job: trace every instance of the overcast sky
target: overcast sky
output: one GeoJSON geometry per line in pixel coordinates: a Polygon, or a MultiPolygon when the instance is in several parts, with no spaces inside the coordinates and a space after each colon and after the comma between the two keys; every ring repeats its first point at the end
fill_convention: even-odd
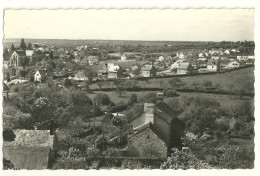
{"type": "Polygon", "coordinates": [[[249,40],[254,40],[254,10],[250,9],[222,10],[206,9],[208,10],[6,10],[4,18],[4,28],[5,38],[32,38],[55,39],[100,39],[123,40],[157,40],[180,41],[198,41],[249,40]]]}

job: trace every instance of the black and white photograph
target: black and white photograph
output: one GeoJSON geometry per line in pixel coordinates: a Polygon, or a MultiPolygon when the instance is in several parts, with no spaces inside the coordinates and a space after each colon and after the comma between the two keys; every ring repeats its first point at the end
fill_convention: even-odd
{"type": "Polygon", "coordinates": [[[73,170],[144,169],[149,170],[158,169],[162,170],[215,169],[255,169],[255,163],[255,53],[255,9],[152,9],[112,9],[49,10],[5,9],[3,29],[2,106],[3,170],[73,170]]]}

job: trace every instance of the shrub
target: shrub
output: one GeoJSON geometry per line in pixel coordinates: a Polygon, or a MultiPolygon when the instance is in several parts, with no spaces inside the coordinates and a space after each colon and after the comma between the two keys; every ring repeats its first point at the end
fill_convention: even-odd
{"type": "Polygon", "coordinates": [[[174,90],[168,90],[166,94],[167,97],[173,97],[178,96],[177,92],[174,90]]]}

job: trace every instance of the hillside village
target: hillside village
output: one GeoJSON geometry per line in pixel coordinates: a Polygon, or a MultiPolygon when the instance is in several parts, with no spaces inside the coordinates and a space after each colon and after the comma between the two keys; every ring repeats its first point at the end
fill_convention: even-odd
{"type": "Polygon", "coordinates": [[[4,49],[3,62],[3,108],[3,133],[4,143],[3,147],[4,169],[88,169],[111,168],[159,168],[164,169],[176,167],[184,162],[192,161],[194,165],[187,164],[183,169],[196,168],[252,168],[254,159],[251,142],[254,137],[254,115],[253,111],[254,87],[254,77],[253,72],[255,60],[254,53],[254,42],[220,42],[204,44],[200,46],[173,49],[173,44],[168,43],[154,46],[138,45],[109,45],[92,43],[78,46],[57,46],[44,43],[30,43],[21,38],[20,43],[14,43],[4,49]],[[184,160],[175,161],[173,156],[177,155],[184,160]],[[154,47],[160,48],[154,53],[154,47]],[[34,159],[26,159],[29,155],[34,159]],[[135,47],[140,49],[135,51],[135,47]]]}

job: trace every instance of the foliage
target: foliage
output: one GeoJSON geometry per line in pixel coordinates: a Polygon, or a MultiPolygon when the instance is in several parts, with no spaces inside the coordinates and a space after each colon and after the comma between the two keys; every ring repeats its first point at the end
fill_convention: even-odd
{"type": "Polygon", "coordinates": [[[203,82],[203,86],[207,88],[211,88],[213,85],[214,84],[210,81],[207,80],[203,82]]]}
{"type": "Polygon", "coordinates": [[[149,93],[139,99],[139,102],[149,103],[153,103],[156,104],[156,93],[152,92],[149,92],[149,93]]]}
{"type": "Polygon", "coordinates": [[[181,79],[177,77],[175,78],[173,78],[169,80],[169,82],[173,89],[174,87],[178,88],[182,86],[184,86],[185,83],[181,81],[181,79]]]}
{"type": "Polygon", "coordinates": [[[22,37],[20,45],[20,49],[25,50],[26,50],[26,45],[24,39],[22,37]]]}
{"type": "Polygon", "coordinates": [[[72,86],[73,85],[71,81],[71,79],[70,81],[67,77],[64,81],[64,84],[63,82],[64,87],[68,88],[72,86]]]}
{"type": "Polygon", "coordinates": [[[177,91],[175,90],[168,90],[166,94],[167,97],[173,97],[178,96],[177,91]]]}
{"type": "Polygon", "coordinates": [[[5,107],[3,113],[3,128],[6,129],[32,129],[33,127],[34,120],[30,114],[28,113],[24,113],[19,110],[17,110],[12,107],[5,107]]]}
{"type": "Polygon", "coordinates": [[[128,105],[131,105],[138,102],[138,96],[137,95],[133,93],[132,95],[131,93],[128,103],[128,105]]]}
{"type": "Polygon", "coordinates": [[[196,134],[201,134],[209,129],[213,131],[216,129],[216,120],[221,113],[220,106],[220,104],[212,100],[203,98],[190,98],[190,104],[186,107],[184,112],[182,112],[179,116],[180,119],[184,121],[186,125],[186,129],[187,129],[196,134]]]}
{"type": "Polygon", "coordinates": [[[98,104],[96,105],[107,105],[111,104],[111,102],[107,94],[103,94],[99,93],[97,94],[96,94],[94,98],[96,103],[98,104]]]}
{"type": "Polygon", "coordinates": [[[20,77],[25,77],[28,72],[27,70],[23,69],[21,69],[20,71],[19,69],[19,73],[20,77]]]}
{"type": "Polygon", "coordinates": [[[135,104],[129,109],[125,112],[127,118],[129,123],[136,118],[141,116],[141,115],[144,111],[143,103],[137,103],[135,104]]]}
{"type": "Polygon", "coordinates": [[[167,161],[165,162],[161,165],[161,169],[181,169],[185,170],[190,169],[211,169],[210,165],[207,163],[197,159],[195,156],[190,153],[186,153],[178,150],[179,149],[173,148],[173,152],[171,157],[168,157],[167,161]]]}

